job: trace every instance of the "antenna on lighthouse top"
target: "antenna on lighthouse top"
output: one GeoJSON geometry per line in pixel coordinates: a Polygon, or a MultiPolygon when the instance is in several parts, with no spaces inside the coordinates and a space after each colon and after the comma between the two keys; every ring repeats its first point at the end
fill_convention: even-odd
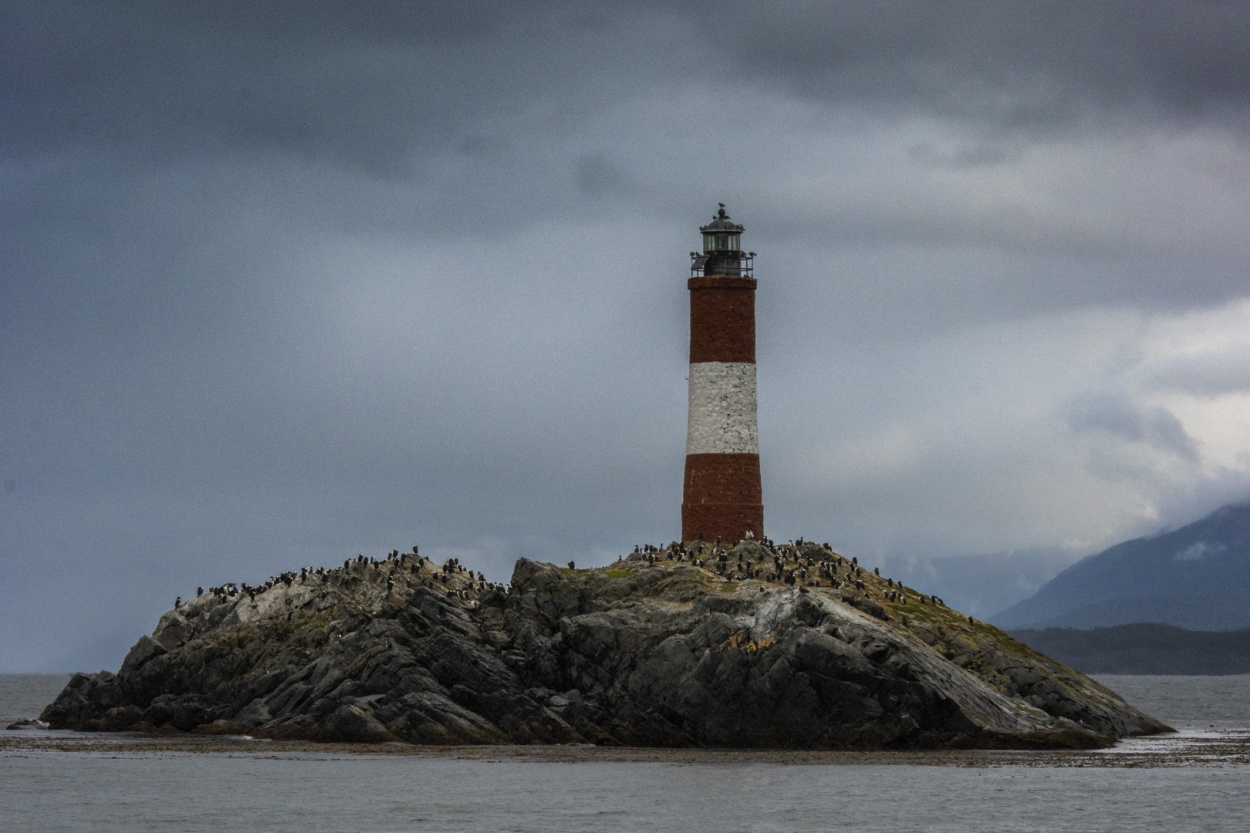
{"type": "Polygon", "coordinates": [[[712,222],[699,228],[703,238],[703,253],[692,253],[691,271],[692,277],[705,276],[753,277],[753,253],[744,254],[741,249],[741,236],[745,226],[734,223],[726,211],[724,203],[718,203],[719,209],[713,216],[712,222]]]}

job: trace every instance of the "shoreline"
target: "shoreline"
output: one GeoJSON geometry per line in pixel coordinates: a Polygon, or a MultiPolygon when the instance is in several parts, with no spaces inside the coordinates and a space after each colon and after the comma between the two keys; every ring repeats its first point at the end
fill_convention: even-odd
{"type": "Polygon", "coordinates": [[[127,733],[85,733],[20,729],[0,731],[0,757],[22,757],[33,754],[97,754],[150,756],[221,755],[258,758],[323,760],[371,756],[466,760],[487,763],[514,762],[555,763],[658,763],[679,766],[719,765],[862,766],[925,766],[966,768],[1033,767],[1163,768],[1197,766],[1250,766],[1250,730],[1188,731],[1128,739],[1111,748],[1099,750],[799,750],[608,747],[588,745],[515,746],[501,745],[467,746],[428,746],[397,743],[371,744],[268,740],[237,736],[174,736],[127,733]]]}

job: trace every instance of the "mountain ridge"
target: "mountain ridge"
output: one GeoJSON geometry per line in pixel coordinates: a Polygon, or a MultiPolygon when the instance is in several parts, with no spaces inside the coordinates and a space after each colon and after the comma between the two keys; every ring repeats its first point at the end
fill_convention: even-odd
{"type": "Polygon", "coordinates": [[[1173,530],[1121,542],[1066,568],[1031,596],[987,618],[997,625],[1010,630],[1058,627],[1094,628],[1155,621],[1193,630],[1234,630],[1250,626],[1250,505],[1250,502],[1224,505],[1203,518],[1173,530]]]}

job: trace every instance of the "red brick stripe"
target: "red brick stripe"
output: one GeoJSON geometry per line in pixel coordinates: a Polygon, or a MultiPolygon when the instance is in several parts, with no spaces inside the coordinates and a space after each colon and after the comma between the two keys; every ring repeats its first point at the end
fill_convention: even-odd
{"type": "Polygon", "coordinates": [[[759,454],[691,454],[686,456],[684,498],[682,507],[682,540],[687,541],[697,539],[701,533],[707,541],[719,537],[726,541],[742,540],[749,528],[757,539],[763,535],[763,512],[759,454]]]}
{"type": "Polygon", "coordinates": [[[754,296],[756,281],[752,279],[729,277],[696,277],[688,279],[688,287],[691,291],[690,322],[690,362],[755,362],[755,331],[754,296]]]}

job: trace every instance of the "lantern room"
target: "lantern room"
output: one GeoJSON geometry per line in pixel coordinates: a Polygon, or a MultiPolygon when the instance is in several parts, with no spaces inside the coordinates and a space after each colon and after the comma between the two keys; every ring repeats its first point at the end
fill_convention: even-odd
{"type": "Polygon", "coordinates": [[[703,238],[703,253],[692,252],[691,276],[709,276],[752,277],[752,264],[754,253],[743,253],[741,249],[741,235],[745,227],[732,222],[726,211],[722,202],[712,222],[700,228],[703,238]]]}

